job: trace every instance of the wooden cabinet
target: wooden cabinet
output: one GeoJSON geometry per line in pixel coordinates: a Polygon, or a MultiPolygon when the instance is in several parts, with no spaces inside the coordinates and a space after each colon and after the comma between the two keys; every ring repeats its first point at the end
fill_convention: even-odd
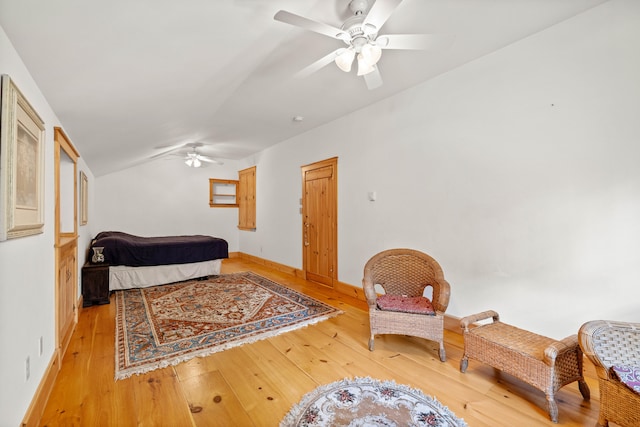
{"type": "Polygon", "coordinates": [[[56,310],[56,348],[58,359],[63,357],[77,320],[78,286],[77,241],[77,160],[79,156],[77,151],[61,128],[54,127],[54,160],[55,214],[54,232],[55,238],[56,281],[55,286],[56,310]]]}
{"type": "Polygon", "coordinates": [[[58,261],[57,299],[58,307],[57,320],[59,339],[61,343],[66,344],[70,338],[76,319],[77,283],[77,243],[75,238],[63,242],[57,249],[58,261]]]}
{"type": "Polygon", "coordinates": [[[254,230],[256,227],[256,166],[239,171],[238,199],[239,211],[239,219],[238,228],[244,230],[254,230]]]}
{"type": "Polygon", "coordinates": [[[88,262],[82,267],[82,284],[83,306],[84,307],[90,306],[96,304],[107,304],[110,302],[109,297],[109,265],[103,264],[92,264],[88,262]]]}
{"type": "Polygon", "coordinates": [[[239,180],[209,179],[210,189],[210,207],[239,207],[238,222],[238,228],[242,230],[256,230],[256,166],[238,172],[239,180]]]}

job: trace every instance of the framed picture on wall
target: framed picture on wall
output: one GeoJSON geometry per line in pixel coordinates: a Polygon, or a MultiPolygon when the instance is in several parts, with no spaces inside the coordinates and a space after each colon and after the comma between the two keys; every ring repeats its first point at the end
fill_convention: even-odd
{"type": "Polygon", "coordinates": [[[43,183],[45,126],[42,120],[15,85],[8,75],[2,75],[0,90],[1,101],[0,106],[0,240],[8,239],[42,233],[44,225],[44,194],[43,183]]]}
{"type": "Polygon", "coordinates": [[[88,222],[88,179],[86,175],[83,171],[80,171],[80,225],[86,225],[88,222]]]}

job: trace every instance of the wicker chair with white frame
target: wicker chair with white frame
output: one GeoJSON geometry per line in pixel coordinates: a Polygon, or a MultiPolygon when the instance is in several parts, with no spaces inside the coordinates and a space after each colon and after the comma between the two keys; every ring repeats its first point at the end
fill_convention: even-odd
{"type": "Polygon", "coordinates": [[[446,361],[446,354],[444,346],[444,313],[448,307],[450,296],[450,285],[445,279],[441,266],[431,256],[413,249],[400,248],[386,250],[374,255],[366,264],[364,270],[363,287],[369,308],[370,329],[369,350],[374,351],[374,339],[376,334],[392,334],[414,336],[434,341],[439,344],[439,357],[442,362],[446,361]]]}
{"type": "Polygon", "coordinates": [[[611,422],[624,427],[640,427],[640,393],[624,384],[616,372],[625,371],[637,380],[637,374],[640,370],[640,323],[636,323],[617,321],[593,320],[582,325],[578,333],[579,344],[584,354],[594,363],[598,379],[600,395],[600,412],[596,426],[605,427],[611,422]]]}

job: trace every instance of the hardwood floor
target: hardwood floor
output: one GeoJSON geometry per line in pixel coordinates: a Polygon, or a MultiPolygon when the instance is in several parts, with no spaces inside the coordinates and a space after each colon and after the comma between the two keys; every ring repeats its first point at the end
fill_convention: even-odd
{"type": "MultiPolygon", "coordinates": [[[[368,311],[364,302],[329,289],[238,258],[223,261],[222,273],[250,270],[340,308],[344,314],[311,326],[268,339],[122,380],[114,381],[114,332],[115,304],[90,307],[82,310],[41,423],[45,426],[276,426],[291,407],[305,394],[318,386],[348,377],[367,376],[383,380],[389,379],[421,389],[424,393],[435,397],[471,426],[552,426],[547,413],[543,393],[516,379],[472,360],[465,375],[458,371],[463,344],[461,334],[445,330],[447,362],[439,362],[437,344],[425,340],[401,336],[378,336],[374,353],[368,350],[368,311]]],[[[596,423],[599,407],[597,382],[593,366],[585,361],[587,381],[591,389],[591,401],[583,401],[576,383],[563,387],[558,394],[559,424],[565,426],[592,426],[596,423]]]]}

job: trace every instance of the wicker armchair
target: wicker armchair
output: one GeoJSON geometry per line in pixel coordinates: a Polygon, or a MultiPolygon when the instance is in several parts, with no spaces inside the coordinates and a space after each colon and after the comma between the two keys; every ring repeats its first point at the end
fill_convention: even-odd
{"type": "Polygon", "coordinates": [[[595,365],[598,378],[600,393],[600,410],[597,425],[605,427],[612,422],[624,427],[640,427],[640,395],[634,392],[616,378],[612,371],[612,366],[640,366],[640,323],[633,323],[614,321],[595,320],[585,323],[578,332],[579,342],[583,352],[595,365]]]}
{"type": "Polygon", "coordinates": [[[450,295],[450,285],[444,278],[443,272],[439,264],[430,256],[416,250],[408,249],[390,249],[374,255],[366,264],[364,270],[363,287],[369,308],[370,329],[369,350],[373,351],[375,334],[395,334],[419,337],[438,342],[439,346],[439,359],[444,362],[446,358],[444,346],[444,313],[448,307],[450,295]],[[380,285],[386,295],[390,295],[406,297],[422,297],[426,288],[431,286],[432,292],[430,301],[435,313],[431,314],[383,310],[379,308],[376,285],[380,285]]]}

